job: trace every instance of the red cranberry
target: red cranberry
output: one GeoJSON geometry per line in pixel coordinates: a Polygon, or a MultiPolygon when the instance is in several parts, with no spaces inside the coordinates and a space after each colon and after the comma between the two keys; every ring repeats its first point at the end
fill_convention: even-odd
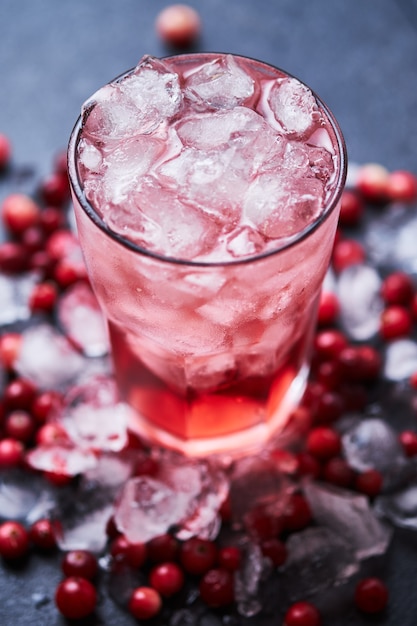
{"type": "Polygon", "coordinates": [[[321,472],[321,467],[319,461],[314,456],[307,452],[303,451],[297,454],[298,466],[298,470],[300,475],[305,476],[310,476],[314,478],[318,478],[321,472]]]}
{"type": "Polygon", "coordinates": [[[210,569],[201,579],[199,587],[201,600],[211,607],[224,607],[234,602],[234,582],[232,573],[230,571],[220,568],[215,569],[210,569]]]}
{"type": "Polygon", "coordinates": [[[340,306],[339,301],[337,297],[333,292],[327,291],[322,291],[320,298],[318,314],[318,322],[319,326],[328,326],[334,324],[336,321],[340,311],[340,306]]]}
{"type": "Polygon", "coordinates": [[[27,531],[22,524],[16,521],[7,521],[0,525],[0,555],[7,560],[13,560],[18,559],[26,555],[29,550],[29,536],[27,531]]]}
{"type": "Polygon", "coordinates": [[[40,191],[46,205],[61,206],[69,199],[69,185],[67,176],[58,172],[54,172],[42,182],[40,191]]]}
{"type": "Polygon", "coordinates": [[[412,327],[412,320],[411,315],[407,309],[398,305],[391,305],[386,308],[381,315],[380,326],[380,334],[385,341],[389,341],[410,335],[412,327]]]}
{"type": "Polygon", "coordinates": [[[57,423],[51,422],[50,423],[46,423],[39,428],[36,434],[36,441],[37,445],[64,445],[69,443],[69,437],[63,426],[57,423]]]}
{"type": "Polygon", "coordinates": [[[55,156],[54,161],[54,171],[58,173],[63,175],[67,175],[67,152],[66,150],[62,150],[55,156]]]}
{"type": "Polygon", "coordinates": [[[21,378],[17,378],[6,386],[4,393],[4,401],[6,409],[10,411],[15,409],[30,410],[31,406],[36,394],[36,390],[33,384],[28,380],[21,378]]]}
{"type": "Polygon", "coordinates": [[[11,158],[11,152],[12,152],[10,140],[4,134],[0,133],[0,170],[5,168],[8,164],[11,158]]]}
{"type": "Polygon", "coordinates": [[[342,226],[355,226],[359,223],[364,212],[364,206],[363,201],[359,194],[355,191],[350,189],[345,189],[342,196],[340,215],[339,221],[342,226]]]}
{"type": "Polygon", "coordinates": [[[13,369],[16,360],[19,354],[22,342],[22,338],[20,334],[14,332],[6,333],[0,337],[0,359],[4,367],[8,369],[13,369]]]}
{"type": "Polygon", "coordinates": [[[319,358],[324,360],[328,360],[337,358],[339,354],[347,345],[347,340],[344,334],[337,330],[324,330],[317,333],[315,337],[315,343],[314,341],[315,350],[319,358]]]}
{"type": "Polygon", "coordinates": [[[26,229],[22,234],[20,238],[20,241],[27,253],[27,254],[31,255],[39,251],[43,248],[45,241],[44,234],[39,226],[33,226],[26,229]]]}
{"type": "Polygon", "coordinates": [[[40,311],[49,312],[53,310],[57,299],[57,290],[54,284],[47,282],[36,284],[33,288],[29,298],[29,305],[32,312],[40,311]]]}
{"type": "Polygon", "coordinates": [[[17,274],[26,270],[28,261],[26,252],[24,246],[19,243],[10,241],[6,241],[0,244],[0,270],[8,274],[17,274]]]}
{"type": "Polygon", "coordinates": [[[314,416],[314,420],[316,424],[328,424],[334,422],[341,416],[344,409],[344,403],[340,394],[332,391],[326,391],[320,396],[314,416]]]}
{"type": "Polygon", "coordinates": [[[28,443],[33,437],[35,430],[35,423],[33,417],[28,412],[21,410],[16,410],[9,413],[5,419],[4,430],[7,436],[22,442],[23,443],[28,443]]]}
{"type": "Polygon", "coordinates": [[[64,223],[63,215],[61,211],[55,207],[45,207],[40,214],[40,225],[46,235],[50,234],[62,227],[64,223]]]}
{"type": "Polygon", "coordinates": [[[31,541],[35,546],[44,550],[50,550],[55,548],[57,544],[54,525],[49,519],[43,518],[33,523],[29,530],[29,537],[31,541]]]}
{"type": "Polygon", "coordinates": [[[339,273],[350,266],[363,263],[365,259],[365,252],[363,247],[357,240],[345,239],[337,243],[334,247],[332,258],[332,262],[335,272],[339,273]]]}
{"type": "Polygon", "coordinates": [[[219,513],[223,522],[224,523],[228,523],[231,521],[232,517],[232,513],[230,497],[226,497],[223,501],[220,507],[219,513]]]}
{"type": "Polygon", "coordinates": [[[60,393],[56,391],[43,391],[34,400],[31,407],[31,412],[38,424],[43,424],[52,416],[54,412],[58,410],[62,403],[62,397],[60,393]]]}
{"type": "Polygon", "coordinates": [[[148,542],[147,547],[148,556],[149,560],[155,563],[161,563],[165,561],[174,561],[177,559],[179,551],[179,542],[175,537],[169,534],[163,534],[152,539],[148,542]]]}
{"type": "Polygon", "coordinates": [[[290,496],[285,508],[283,519],[285,529],[289,531],[298,531],[303,529],[311,523],[312,515],[310,507],[307,501],[303,495],[295,493],[290,496]]]}
{"type": "Polygon", "coordinates": [[[413,298],[414,292],[414,285],[412,280],[406,273],[399,271],[389,274],[383,281],[381,289],[381,294],[386,304],[393,305],[393,304],[400,305],[408,305],[413,298]]]}
{"type": "Polygon", "coordinates": [[[112,556],[127,563],[129,565],[134,568],[138,568],[142,566],[146,560],[147,556],[147,549],[146,544],[139,542],[130,542],[124,535],[120,535],[113,540],[110,550],[112,556]]]}
{"type": "Polygon", "coordinates": [[[166,7],[158,14],[155,25],[156,31],[159,37],[168,45],[181,48],[185,48],[192,44],[197,38],[201,29],[201,23],[199,15],[195,9],[190,6],[182,4],[177,4],[166,7]]]}
{"type": "Polygon", "coordinates": [[[149,575],[149,580],[152,587],[163,597],[170,597],[180,591],[184,584],[184,575],[178,564],[171,562],[167,562],[156,565],[151,571],[149,575]]]}
{"type": "Polygon", "coordinates": [[[285,544],[277,538],[273,538],[262,541],[260,546],[263,555],[271,560],[272,564],[276,567],[282,566],[285,562],[287,558],[287,550],[285,544]]]}
{"type": "Polygon", "coordinates": [[[276,537],[282,530],[282,522],[276,514],[269,511],[262,505],[256,505],[245,515],[245,524],[248,532],[255,541],[259,541],[276,537]]]}
{"type": "Polygon", "coordinates": [[[80,577],[70,577],[63,580],[57,587],[55,595],[55,602],[58,609],[63,616],[69,619],[81,619],[91,614],[95,609],[97,601],[97,594],[95,588],[90,581],[80,577]]]}
{"type": "Polygon", "coordinates": [[[80,549],[78,550],[73,550],[66,553],[61,564],[61,569],[66,577],[76,576],[84,578],[92,581],[97,575],[98,567],[97,558],[89,551],[80,549]]]}
{"type": "Polygon", "coordinates": [[[407,457],[413,457],[417,455],[417,433],[407,430],[400,433],[399,438],[400,442],[407,457]]]}
{"type": "Polygon", "coordinates": [[[359,358],[358,365],[358,379],[363,382],[372,382],[379,376],[381,369],[382,362],[380,353],[373,347],[368,345],[363,345],[356,348],[357,354],[359,358]]]}
{"type": "Polygon", "coordinates": [[[371,498],[376,496],[380,493],[383,483],[383,478],[380,472],[373,469],[368,469],[357,475],[355,482],[355,486],[358,491],[366,495],[371,498]]]}
{"type": "Polygon", "coordinates": [[[66,229],[61,229],[52,233],[48,239],[46,245],[46,250],[52,260],[57,261],[63,259],[79,249],[79,244],[74,234],[70,231],[66,229]]]}
{"type": "Polygon", "coordinates": [[[396,202],[414,202],[417,198],[417,177],[410,172],[403,170],[399,170],[390,173],[388,176],[386,193],[390,200],[396,202]]]}
{"type": "Polygon", "coordinates": [[[350,488],[354,482],[355,476],[355,472],[347,463],[343,458],[334,457],[326,463],[323,469],[323,478],[328,482],[343,488],[350,488]]]}
{"type": "Polygon", "coordinates": [[[242,557],[241,552],[239,548],[235,546],[227,546],[219,549],[218,558],[218,563],[221,568],[226,569],[230,571],[235,571],[239,569],[241,564],[242,557]]]}
{"type": "Polygon", "coordinates": [[[157,460],[147,454],[139,454],[134,467],[133,476],[148,476],[152,477],[156,476],[159,470],[159,464],[157,460]]]}
{"type": "Polygon", "coordinates": [[[48,253],[44,250],[40,250],[31,255],[29,262],[29,269],[38,271],[44,279],[53,278],[53,273],[55,265],[55,261],[51,259],[48,253]]]}
{"type": "Polygon", "coordinates": [[[323,426],[312,429],[310,432],[307,439],[307,451],[320,460],[327,460],[339,454],[341,449],[341,442],[340,435],[334,430],[328,427],[323,426]]]}
{"type": "Polygon", "coordinates": [[[380,613],[386,608],[388,601],[388,590],[383,581],[375,577],[362,579],[357,585],[355,591],[355,603],[358,608],[365,613],[370,614],[380,613]]]}
{"type": "Polygon", "coordinates": [[[321,626],[321,617],[319,612],[315,606],[307,602],[297,602],[291,606],[285,614],[283,626],[321,626]]]}
{"type": "Polygon", "coordinates": [[[9,468],[18,467],[23,461],[24,449],[23,444],[19,441],[15,439],[11,438],[5,438],[0,440],[0,468],[9,468]]]}
{"type": "Polygon", "coordinates": [[[129,601],[128,608],[130,613],[138,620],[145,620],[150,619],[158,614],[162,607],[162,600],[160,594],[154,589],[150,587],[146,587],[139,587],[134,590],[129,601]]]}
{"type": "Polygon", "coordinates": [[[217,549],[214,542],[196,537],[193,537],[183,543],[180,550],[180,561],[185,570],[190,574],[198,576],[202,575],[213,567],[217,559],[217,549]]]}
{"type": "Polygon", "coordinates": [[[379,164],[371,163],[365,165],[360,168],[356,182],[356,187],[366,200],[378,203],[387,199],[387,192],[388,178],[389,174],[387,169],[379,164]]]}
{"type": "Polygon", "coordinates": [[[22,233],[27,229],[37,224],[39,219],[40,209],[33,199],[24,194],[16,193],[6,197],[2,204],[1,210],[3,222],[10,232],[14,234],[18,234],[22,233]]]}

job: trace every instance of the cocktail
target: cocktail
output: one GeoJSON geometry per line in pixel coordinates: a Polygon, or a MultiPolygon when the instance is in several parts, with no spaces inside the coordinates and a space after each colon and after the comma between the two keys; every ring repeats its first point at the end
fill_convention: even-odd
{"type": "Polygon", "coordinates": [[[231,55],[209,53],[180,55],[160,60],[145,56],[136,67],[102,88],[85,103],[69,144],[69,170],[79,236],[92,285],[108,323],[115,374],[121,397],[136,410],[131,426],[150,441],[196,456],[222,452],[237,454],[260,446],[283,430],[305,387],[321,286],[329,264],[346,172],[345,144],[330,110],[304,84],[284,72],[259,61],[231,55]]]}

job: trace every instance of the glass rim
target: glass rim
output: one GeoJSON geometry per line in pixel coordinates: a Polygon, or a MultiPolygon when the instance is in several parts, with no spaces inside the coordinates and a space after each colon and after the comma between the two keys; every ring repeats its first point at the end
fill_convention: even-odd
{"type": "MultiPolygon", "coordinates": [[[[182,59],[202,57],[223,56],[230,54],[236,58],[256,63],[268,69],[280,72],[289,78],[293,78],[309,89],[329,122],[335,138],[339,159],[337,177],[332,186],[332,191],[321,213],[316,219],[301,230],[284,239],[281,245],[256,254],[235,259],[219,261],[198,261],[190,259],[183,259],[165,255],[140,246],[110,228],[91,203],[86,198],[76,164],[76,153],[82,128],[82,118],[81,113],[76,121],[71,133],[68,146],[67,158],[69,182],[75,196],[84,212],[102,232],[122,246],[142,256],[148,257],[163,263],[193,267],[222,267],[243,265],[260,261],[279,254],[290,249],[307,238],[319,228],[335,210],[340,200],[345,184],[347,173],[347,153],[345,141],[339,125],[332,112],[320,97],[304,82],[289,72],[271,64],[248,56],[221,52],[194,52],[165,56],[160,60],[167,60],[171,58],[182,59]]],[[[113,83],[132,73],[135,68],[131,68],[113,79],[106,84],[113,83]]]]}

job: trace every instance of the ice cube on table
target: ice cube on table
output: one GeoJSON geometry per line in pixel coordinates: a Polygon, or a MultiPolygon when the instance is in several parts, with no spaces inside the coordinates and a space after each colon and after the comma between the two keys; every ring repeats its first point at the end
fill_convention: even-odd
{"type": "Polygon", "coordinates": [[[72,347],[68,340],[51,325],[43,323],[26,329],[22,334],[22,343],[15,367],[19,375],[30,380],[39,388],[49,389],[64,388],[71,384],[82,372],[85,362],[84,358],[72,347]]]}
{"type": "Polygon", "coordinates": [[[215,109],[227,109],[242,104],[254,94],[254,81],[239,65],[237,60],[231,55],[227,55],[210,61],[189,74],[185,81],[185,98],[192,102],[196,110],[210,106],[215,109]]]}
{"type": "Polygon", "coordinates": [[[398,339],[387,344],[385,350],[383,369],[383,374],[385,378],[391,381],[401,381],[407,379],[417,371],[417,343],[411,339],[398,339]]]}
{"type": "Polygon", "coordinates": [[[337,284],[337,293],[340,305],[340,320],[343,328],[349,337],[355,340],[362,341],[369,340],[378,332],[380,325],[380,318],[384,305],[380,292],[382,283],[382,279],[374,268],[368,265],[359,264],[347,268],[341,272],[337,284]]]}
{"type": "Polygon", "coordinates": [[[263,555],[260,546],[248,539],[238,544],[243,556],[243,561],[241,567],[235,572],[235,599],[239,614],[248,617],[256,615],[262,610],[262,606],[260,588],[263,578],[270,570],[270,565],[263,555]]]}
{"type": "Polygon", "coordinates": [[[40,445],[32,449],[27,453],[26,458],[27,463],[33,468],[40,471],[73,476],[83,473],[97,465],[97,459],[95,455],[87,449],[82,450],[70,444],[66,445],[40,445]]]}
{"type": "Polygon", "coordinates": [[[359,571],[359,563],[349,542],[342,534],[328,527],[319,526],[306,529],[291,535],[286,542],[288,556],[280,581],[283,586],[290,601],[294,602],[306,599],[339,586],[350,580],[359,571]]]}
{"type": "Polygon", "coordinates": [[[312,130],[315,126],[319,126],[320,117],[316,100],[309,88],[302,84],[294,78],[289,77],[282,79],[277,79],[272,86],[268,98],[268,103],[276,121],[283,130],[289,134],[304,135],[312,130]]]}
{"type": "Polygon", "coordinates": [[[31,314],[29,303],[29,298],[32,291],[39,279],[36,273],[30,273],[17,276],[9,276],[0,272],[0,300],[1,304],[0,311],[0,325],[5,325],[28,319],[31,314]]]}
{"type": "Polygon", "coordinates": [[[414,482],[402,489],[385,495],[379,496],[375,502],[375,508],[376,514],[386,519],[396,526],[412,530],[417,530],[417,484],[414,482]]]}
{"type": "Polygon", "coordinates": [[[41,479],[34,476],[28,481],[27,473],[19,470],[9,470],[0,473],[0,519],[7,520],[19,520],[24,522],[31,523],[47,515],[54,505],[54,499],[51,491],[44,483],[41,479]]]}
{"type": "MultiPolygon", "coordinates": [[[[368,498],[350,491],[316,483],[310,482],[305,484],[304,492],[311,509],[315,521],[320,525],[333,532],[349,547],[356,559],[361,560],[374,556],[384,555],[389,546],[392,534],[391,530],[378,519],[370,506],[368,498]]],[[[287,545],[290,556],[291,548],[287,545]]]]}

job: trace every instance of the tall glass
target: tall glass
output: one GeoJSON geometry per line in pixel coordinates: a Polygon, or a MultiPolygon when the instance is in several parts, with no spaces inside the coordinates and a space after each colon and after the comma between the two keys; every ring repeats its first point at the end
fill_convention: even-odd
{"type": "MultiPolygon", "coordinates": [[[[220,453],[240,454],[259,447],[283,431],[291,413],[300,401],[307,379],[321,286],[329,264],[339,212],[340,200],[346,174],[346,160],[344,140],[337,124],[328,108],[316,97],[318,106],[325,120],[336,167],[333,181],[321,214],[314,221],[273,248],[251,256],[224,261],[190,260],[166,256],[133,242],[110,228],[97,208],[86,198],[77,160],[77,148],[82,130],[81,117],[76,123],[69,144],[69,172],[79,237],[92,285],[108,323],[115,376],[121,397],[136,410],[131,427],[151,442],[175,448],[189,455],[220,453]]],[[[243,60],[270,75],[288,76],[285,72],[253,60],[243,60]]],[[[177,63],[185,65],[203,61],[211,55],[200,54],[175,57],[177,63]]]]}

